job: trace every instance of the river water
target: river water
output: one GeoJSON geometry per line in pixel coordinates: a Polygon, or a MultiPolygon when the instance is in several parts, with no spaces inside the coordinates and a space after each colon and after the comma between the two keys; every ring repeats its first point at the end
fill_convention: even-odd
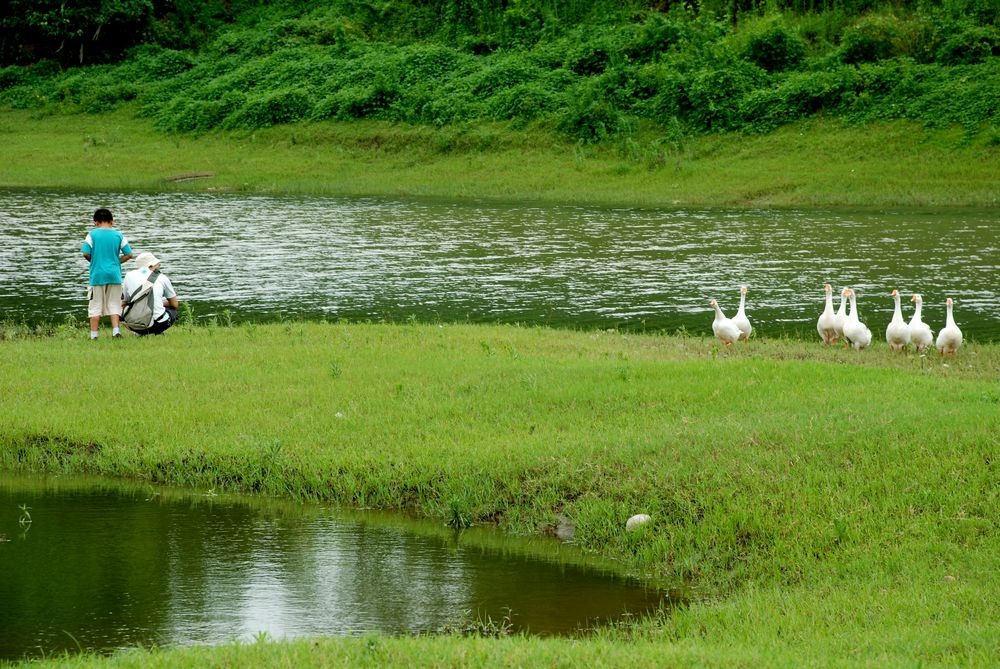
{"type": "Polygon", "coordinates": [[[354,320],[512,322],[568,327],[613,327],[710,332],[709,298],[716,297],[728,315],[735,311],[741,283],[749,286],[748,310],[759,334],[801,333],[815,337],[814,322],[822,310],[823,282],[856,288],[862,318],[879,334],[892,315],[891,289],[924,294],[925,320],[937,331],[944,323],[944,298],[954,297],[956,319],[969,339],[1000,339],[1000,214],[994,210],[679,210],[611,209],[402,200],[248,196],[231,194],[145,194],[0,191],[0,307],[6,320],[45,321],[84,316],[87,265],[78,252],[96,207],[109,207],[136,251],[152,250],[198,318],[229,311],[235,319],[318,318],[354,320]]]}
{"type": "Polygon", "coordinates": [[[273,639],[320,635],[355,635],[367,632],[410,633],[461,628],[470,621],[509,619],[513,629],[544,635],[565,634],[654,609],[668,601],[667,593],[620,574],[554,538],[516,538],[483,527],[456,532],[438,524],[371,512],[337,512],[317,506],[101,481],[61,480],[34,481],[6,476],[0,479],[0,660],[86,649],[103,652],[136,645],[191,645],[257,639],[262,633],[273,639]]]}

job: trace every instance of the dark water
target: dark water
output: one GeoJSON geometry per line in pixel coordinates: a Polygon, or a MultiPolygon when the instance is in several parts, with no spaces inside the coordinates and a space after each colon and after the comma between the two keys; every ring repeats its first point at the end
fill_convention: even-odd
{"type": "Polygon", "coordinates": [[[515,629],[542,634],[564,634],[631,613],[647,612],[665,601],[665,593],[586,561],[579,551],[554,539],[518,539],[481,528],[456,533],[439,525],[358,512],[347,516],[317,507],[215,497],[146,487],[15,480],[0,478],[0,660],[80,648],[106,651],[141,644],[201,644],[254,639],[263,631],[271,638],[358,634],[368,631],[406,633],[460,626],[474,618],[501,620],[508,612],[515,629]],[[21,525],[25,505],[32,522],[21,525]]]}
{"type": "Polygon", "coordinates": [[[925,320],[937,331],[944,323],[944,298],[954,297],[956,319],[969,339],[1000,339],[1000,211],[922,210],[866,212],[810,210],[640,210],[299,197],[255,197],[215,194],[87,194],[1,191],[0,200],[0,308],[5,318],[33,321],[83,317],[87,267],[78,252],[96,206],[109,206],[137,251],[154,250],[179,291],[202,318],[229,310],[237,320],[288,317],[399,321],[414,317],[420,320],[508,322],[562,326],[642,328],[710,332],[709,298],[716,297],[728,315],[735,311],[741,283],[749,286],[749,314],[760,334],[803,333],[815,337],[814,322],[822,310],[823,282],[856,288],[862,318],[880,335],[892,314],[891,289],[924,294],[925,320]]]}

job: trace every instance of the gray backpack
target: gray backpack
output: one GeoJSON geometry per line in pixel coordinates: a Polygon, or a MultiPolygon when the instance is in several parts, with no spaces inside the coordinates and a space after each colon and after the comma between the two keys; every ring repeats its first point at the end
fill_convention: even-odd
{"type": "Polygon", "coordinates": [[[123,309],[121,323],[133,331],[141,332],[149,329],[153,320],[155,293],[153,287],[160,274],[160,270],[158,269],[148,275],[142,285],[130,296],[123,309]]]}

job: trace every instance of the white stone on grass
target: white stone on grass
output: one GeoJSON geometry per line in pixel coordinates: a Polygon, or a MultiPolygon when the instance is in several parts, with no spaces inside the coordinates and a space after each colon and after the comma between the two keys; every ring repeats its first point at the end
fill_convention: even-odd
{"type": "Polygon", "coordinates": [[[626,523],[626,530],[631,531],[642,525],[651,522],[651,517],[646,514],[636,514],[629,518],[626,523]]]}

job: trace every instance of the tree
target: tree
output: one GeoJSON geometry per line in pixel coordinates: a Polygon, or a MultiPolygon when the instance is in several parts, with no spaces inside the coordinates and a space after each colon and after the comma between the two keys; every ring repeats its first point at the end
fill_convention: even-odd
{"type": "Polygon", "coordinates": [[[0,56],[4,63],[24,63],[47,59],[57,60],[64,63],[104,62],[118,58],[128,48],[142,41],[148,30],[153,10],[152,0],[0,0],[0,56]]]}

